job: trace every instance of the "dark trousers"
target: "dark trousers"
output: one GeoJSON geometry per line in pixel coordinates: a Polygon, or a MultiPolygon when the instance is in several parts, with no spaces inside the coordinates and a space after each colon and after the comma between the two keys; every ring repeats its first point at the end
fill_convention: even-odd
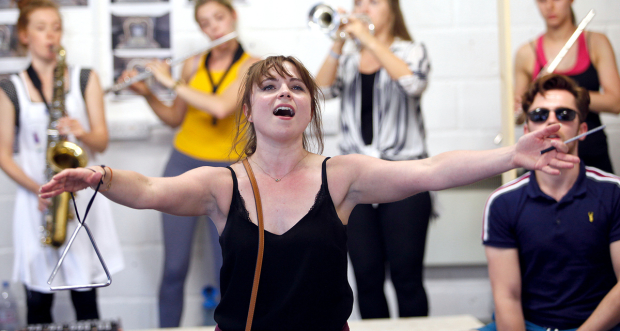
{"type": "Polygon", "coordinates": [[[389,317],[389,311],[384,291],[385,274],[388,269],[396,292],[400,317],[423,316],[428,315],[427,295],[423,286],[423,262],[428,224],[433,209],[429,192],[424,192],[397,202],[378,205],[377,209],[370,205],[359,205],[354,208],[348,222],[348,248],[356,280],[359,309],[363,319],[389,317]]]}
{"type": "MultiPolygon", "coordinates": [[[[51,312],[54,296],[52,293],[45,293],[39,292],[26,288],[27,314],[27,324],[46,324],[53,323],[51,312]]],[[[92,289],[88,291],[71,291],[71,298],[75,311],[77,320],[84,320],[99,319],[99,315],[97,305],[97,298],[96,289],[92,289]]]]}

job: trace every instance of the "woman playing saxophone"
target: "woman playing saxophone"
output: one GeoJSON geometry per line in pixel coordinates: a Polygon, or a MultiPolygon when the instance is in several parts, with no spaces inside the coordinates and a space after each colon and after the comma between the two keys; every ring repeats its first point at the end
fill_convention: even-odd
{"type": "MultiPolygon", "coordinates": [[[[29,69],[14,75],[0,83],[0,167],[18,186],[15,202],[13,229],[15,258],[13,279],[24,283],[26,291],[28,324],[52,322],[51,309],[53,297],[46,282],[59,255],[59,249],[41,244],[43,234],[40,229],[43,224],[43,214],[50,204],[49,200],[39,198],[37,194],[39,188],[46,180],[46,154],[48,143],[48,127],[58,101],[63,104],[67,116],[57,119],[56,130],[69,141],[75,143],[88,153],[103,152],[109,143],[104,114],[102,91],[96,72],[70,65],[58,75],[64,82],[65,89],[53,97],[53,86],[54,72],[58,65],[56,50],[60,48],[62,32],[62,22],[58,6],[52,0],[21,0],[17,3],[21,12],[17,22],[19,41],[28,51],[32,60],[29,69]],[[18,147],[19,153],[14,160],[13,153],[14,145],[18,147]]],[[[101,250],[111,272],[119,271],[123,266],[119,243],[112,220],[108,200],[98,198],[91,210],[89,222],[101,250]]],[[[79,236],[73,245],[81,248],[74,247],[60,271],[66,285],[87,284],[105,276],[100,268],[87,236],[79,236]]],[[[78,320],[98,318],[95,290],[83,291],[72,291],[71,296],[78,320]]],[[[90,194],[84,193],[76,197],[77,208],[83,211],[90,194]]],[[[72,231],[77,221],[69,221],[67,231],[72,231]]]]}

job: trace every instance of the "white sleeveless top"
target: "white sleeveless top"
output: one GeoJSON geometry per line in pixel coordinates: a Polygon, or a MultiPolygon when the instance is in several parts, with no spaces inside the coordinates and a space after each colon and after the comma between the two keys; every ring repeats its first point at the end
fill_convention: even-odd
{"type": "MultiPolygon", "coordinates": [[[[69,221],[67,227],[67,239],[64,245],[58,249],[41,244],[44,214],[38,210],[38,196],[18,186],[13,217],[14,256],[13,280],[23,282],[29,289],[50,294],[48,279],[77,224],[77,220],[69,221]]],[[[45,106],[42,102],[33,103],[24,82],[25,71],[17,75],[12,75],[11,80],[15,87],[20,106],[18,142],[19,152],[15,158],[26,174],[36,182],[42,184],[46,182],[45,173],[46,164],[45,159],[47,144],[47,127],[50,119],[45,106]]],[[[77,236],[53,282],[53,286],[70,285],[81,285],[104,282],[106,277],[85,230],[81,229],[77,236]]],[[[124,265],[120,244],[113,221],[109,201],[102,195],[97,195],[86,220],[110,273],[121,271],[124,265]]],[[[77,119],[87,132],[91,129],[80,87],[80,67],[69,67],[70,88],[65,98],[65,105],[68,116],[77,119]]],[[[94,191],[90,188],[79,192],[75,197],[81,218],[94,191]]],[[[68,140],[80,144],[71,134],[68,140]]],[[[85,147],[91,163],[93,156],[85,147]]],[[[72,202],[70,208],[73,212],[72,202]]]]}

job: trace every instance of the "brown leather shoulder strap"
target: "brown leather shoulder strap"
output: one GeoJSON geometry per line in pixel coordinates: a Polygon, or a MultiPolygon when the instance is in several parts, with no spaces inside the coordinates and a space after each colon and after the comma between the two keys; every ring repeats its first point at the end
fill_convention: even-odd
{"type": "Polygon", "coordinates": [[[254,174],[247,158],[243,160],[243,164],[250,180],[253,190],[257,213],[259,232],[259,245],[254,278],[249,309],[246,324],[245,331],[250,331],[252,323],[255,307],[260,276],[261,272],[264,248],[264,227],[261,200],[257,183],[254,174]]]}

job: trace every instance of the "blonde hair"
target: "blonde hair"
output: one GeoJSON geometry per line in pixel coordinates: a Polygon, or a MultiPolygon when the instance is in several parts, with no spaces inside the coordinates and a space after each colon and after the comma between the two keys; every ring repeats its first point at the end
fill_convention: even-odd
{"type": "Polygon", "coordinates": [[[303,148],[308,151],[312,145],[318,154],[322,153],[324,147],[320,106],[319,104],[322,93],[312,76],[299,60],[291,56],[271,56],[263,60],[253,64],[245,75],[240,89],[239,108],[236,119],[237,123],[237,129],[231,153],[238,153],[238,160],[244,157],[249,157],[255,153],[257,145],[256,133],[252,122],[248,121],[242,110],[244,104],[247,108],[247,116],[249,117],[252,113],[252,109],[251,100],[253,87],[259,85],[264,78],[273,76],[270,72],[272,69],[279,75],[283,77],[291,77],[292,73],[288,71],[284,65],[286,61],[298,70],[301,79],[308,90],[311,100],[311,119],[309,127],[303,134],[303,148]]]}

